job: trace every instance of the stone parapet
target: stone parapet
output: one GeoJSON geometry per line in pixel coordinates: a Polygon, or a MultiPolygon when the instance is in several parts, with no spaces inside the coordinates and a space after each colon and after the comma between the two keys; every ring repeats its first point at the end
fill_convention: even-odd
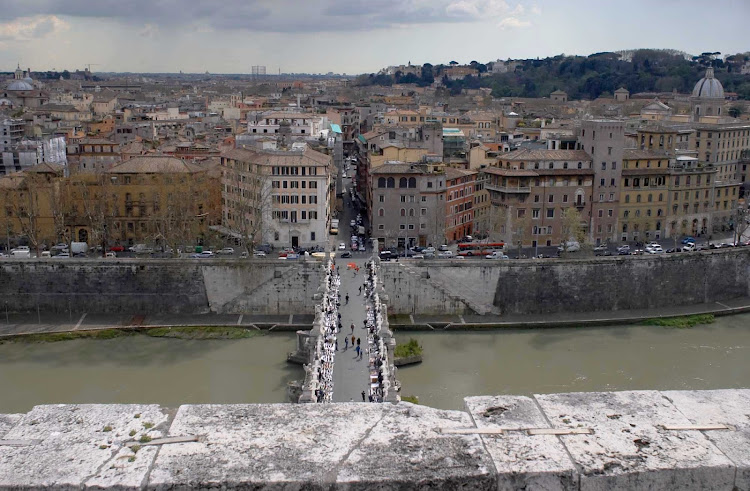
{"type": "Polygon", "coordinates": [[[750,389],[698,391],[642,391],[470,397],[465,400],[467,411],[446,411],[407,403],[391,404],[350,403],[325,404],[185,405],[174,411],[154,405],[40,405],[24,415],[0,415],[0,489],[81,489],[85,488],[152,489],[444,489],[501,490],[510,489],[749,489],[750,480],[750,389]]]}

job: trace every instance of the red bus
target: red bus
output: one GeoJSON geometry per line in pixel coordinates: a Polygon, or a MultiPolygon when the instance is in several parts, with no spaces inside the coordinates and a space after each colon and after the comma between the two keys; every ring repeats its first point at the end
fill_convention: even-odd
{"type": "Polygon", "coordinates": [[[504,242],[471,242],[467,243],[462,243],[458,244],[458,255],[465,256],[484,256],[498,250],[502,251],[505,245],[504,242]]]}

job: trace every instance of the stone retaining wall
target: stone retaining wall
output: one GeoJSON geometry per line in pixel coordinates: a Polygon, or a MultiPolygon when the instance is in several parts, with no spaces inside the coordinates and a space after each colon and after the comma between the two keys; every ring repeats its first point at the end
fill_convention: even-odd
{"type": "Polygon", "coordinates": [[[4,259],[0,265],[0,308],[7,307],[10,312],[28,312],[32,311],[53,312],[123,313],[130,314],[162,312],[167,313],[241,313],[274,314],[313,313],[314,309],[314,295],[322,281],[322,263],[315,261],[276,261],[184,259],[146,260],[37,259],[17,260],[4,259]]]}
{"type": "Polygon", "coordinates": [[[531,314],[628,310],[718,302],[750,296],[750,247],[692,253],[579,259],[506,260],[501,261],[479,260],[410,260],[382,264],[383,285],[389,296],[390,314],[531,314]]]}
{"type": "Polygon", "coordinates": [[[517,489],[658,489],[715,490],[750,489],[750,390],[733,390],[546,394],[533,396],[486,396],[465,398],[466,411],[447,411],[409,404],[338,403],[334,404],[184,405],[173,411],[156,405],[40,405],[24,415],[0,415],[0,489],[79,489],[116,487],[120,489],[261,489],[359,490],[461,489],[484,490],[517,489]]]}

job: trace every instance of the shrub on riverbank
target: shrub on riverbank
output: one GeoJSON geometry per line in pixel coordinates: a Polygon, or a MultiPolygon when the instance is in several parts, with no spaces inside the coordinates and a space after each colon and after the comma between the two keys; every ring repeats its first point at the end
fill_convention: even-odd
{"type": "Polygon", "coordinates": [[[185,327],[174,327],[154,328],[143,331],[143,334],[153,337],[178,338],[181,339],[241,339],[253,337],[264,334],[256,329],[249,329],[242,327],[200,326],[187,326],[185,327]]]}
{"type": "Polygon", "coordinates": [[[26,334],[0,340],[0,344],[7,342],[38,343],[68,341],[79,339],[88,339],[105,340],[136,335],[140,334],[155,337],[173,338],[195,340],[222,339],[240,339],[249,338],[265,334],[262,331],[240,327],[200,326],[178,326],[180,327],[146,328],[133,328],[109,329],[86,331],[75,331],[55,333],[26,334]]]}
{"type": "Polygon", "coordinates": [[[394,353],[395,357],[399,358],[403,358],[422,355],[423,349],[418,343],[416,339],[410,338],[409,342],[404,344],[400,344],[395,347],[394,353]]]}
{"type": "Polygon", "coordinates": [[[419,401],[417,396],[401,396],[401,401],[403,402],[407,402],[415,404],[419,404],[419,401]]]}
{"type": "Polygon", "coordinates": [[[713,314],[700,314],[698,315],[694,315],[671,318],[659,318],[649,319],[643,322],[644,325],[650,325],[680,328],[687,328],[703,324],[710,324],[714,322],[715,318],[713,314]]]}

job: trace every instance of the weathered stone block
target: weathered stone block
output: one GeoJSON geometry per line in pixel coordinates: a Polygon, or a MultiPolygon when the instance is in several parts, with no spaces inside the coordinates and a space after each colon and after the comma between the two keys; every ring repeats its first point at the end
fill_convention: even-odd
{"type": "Polygon", "coordinates": [[[480,396],[464,398],[465,404],[473,420],[478,428],[511,430],[499,435],[481,435],[484,444],[492,458],[497,472],[498,490],[536,489],[553,490],[573,490],[578,488],[578,477],[574,465],[557,436],[549,435],[530,435],[525,431],[512,431],[534,428],[550,428],[549,424],[533,399],[521,396],[480,396]]]}
{"type": "Polygon", "coordinates": [[[79,488],[83,486],[107,488],[116,486],[135,489],[142,485],[158,447],[142,447],[136,454],[125,444],[129,442],[135,442],[145,435],[151,438],[160,437],[169,417],[155,405],[49,405],[38,406],[24,416],[4,437],[9,440],[24,440],[32,444],[16,447],[0,446],[0,489],[37,489],[41,488],[64,489],[79,488]],[[144,428],[144,423],[154,424],[150,429],[144,428]]]}
{"type": "Polygon", "coordinates": [[[732,390],[672,391],[661,392],[664,396],[672,402],[675,407],[693,423],[697,425],[716,424],[723,424],[729,426],[731,430],[717,430],[703,431],[704,435],[720,449],[736,466],[736,477],[734,485],[737,490],[750,490],[750,389],[734,389],[732,390]]]}
{"type": "Polygon", "coordinates": [[[685,425],[691,422],[657,391],[628,391],[608,393],[576,393],[539,395],[535,396],[554,428],[592,428],[593,435],[562,435],[560,439],[579,468],[581,490],[684,489],[732,489],[735,470],[733,463],[698,431],[666,431],[660,425],[685,425]]]}

